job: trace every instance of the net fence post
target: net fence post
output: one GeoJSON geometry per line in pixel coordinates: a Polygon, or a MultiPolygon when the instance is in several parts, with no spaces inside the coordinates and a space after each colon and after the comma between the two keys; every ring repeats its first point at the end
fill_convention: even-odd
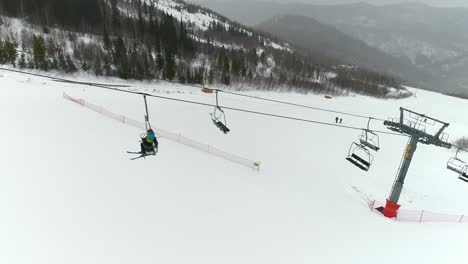
{"type": "Polygon", "coordinates": [[[421,224],[423,216],[424,212],[424,210],[422,210],[421,213],[419,221],[421,224]]]}
{"type": "Polygon", "coordinates": [[[374,200],[369,204],[371,212],[374,212],[374,208],[375,206],[376,200],[374,200]]]}
{"type": "Polygon", "coordinates": [[[464,217],[464,215],[462,215],[459,221],[459,223],[461,223],[464,217]]]}

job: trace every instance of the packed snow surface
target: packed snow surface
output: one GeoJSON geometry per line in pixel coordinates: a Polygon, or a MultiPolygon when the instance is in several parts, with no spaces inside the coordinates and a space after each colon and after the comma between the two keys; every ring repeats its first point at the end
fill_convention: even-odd
{"type": "MultiPolygon", "coordinates": [[[[230,134],[224,135],[214,126],[208,116],[211,108],[149,98],[150,119],[155,126],[178,132],[209,144],[262,162],[262,169],[258,172],[161,138],[158,156],[130,162],[127,150],[137,150],[140,131],[106,118],[62,99],[63,91],[136,119],[144,119],[143,99],[138,96],[89,87],[54,82],[46,79],[1,71],[0,84],[0,117],[2,121],[0,136],[0,263],[77,263],[204,263],[308,263],[462,263],[466,256],[466,241],[468,225],[447,223],[403,223],[384,218],[370,211],[362,196],[384,201],[390,190],[408,138],[381,134],[381,148],[369,173],[364,173],[345,160],[349,146],[360,135],[357,131],[226,111],[230,134]]],[[[253,92],[249,94],[382,118],[397,117],[401,106],[415,110],[451,123],[447,131],[455,138],[468,135],[468,104],[463,100],[418,90],[416,96],[403,100],[381,100],[360,96],[340,97],[328,100],[316,95],[253,92]]],[[[445,169],[445,163],[455,152],[431,146],[420,145],[415,155],[400,202],[407,209],[421,209],[444,213],[468,213],[468,185],[458,180],[456,175],[445,169]]],[[[221,94],[220,101],[222,105],[334,123],[335,114],[291,107],[221,94]]],[[[131,83],[135,90],[182,99],[213,103],[214,97],[192,88],[161,83],[131,83]]],[[[365,127],[368,120],[341,116],[345,125],[365,127]]],[[[372,122],[372,129],[386,130],[380,122],[372,122]]]]}

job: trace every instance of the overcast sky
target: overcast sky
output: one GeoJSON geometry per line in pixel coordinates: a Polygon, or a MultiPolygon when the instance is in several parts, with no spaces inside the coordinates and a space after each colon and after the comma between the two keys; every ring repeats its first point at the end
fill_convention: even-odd
{"type": "MultiPolygon", "coordinates": [[[[321,4],[333,4],[363,2],[367,2],[373,4],[383,4],[405,2],[420,2],[435,6],[450,7],[468,7],[468,0],[423,0],[415,1],[393,0],[336,0],[260,0],[263,1],[267,1],[281,3],[295,3],[302,2],[300,3],[321,4]]],[[[188,2],[202,3],[207,0],[188,0],[188,2]]],[[[217,1],[221,2],[226,1],[236,1],[234,0],[208,0],[211,1],[217,1]]]]}

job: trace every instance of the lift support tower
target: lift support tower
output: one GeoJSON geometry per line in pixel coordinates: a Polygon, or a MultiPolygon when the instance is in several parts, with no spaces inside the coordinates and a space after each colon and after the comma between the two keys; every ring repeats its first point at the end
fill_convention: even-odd
{"type": "Polygon", "coordinates": [[[433,145],[450,149],[452,146],[448,141],[448,135],[442,132],[449,126],[449,124],[422,114],[420,114],[404,108],[400,108],[400,118],[383,122],[384,124],[390,130],[404,134],[410,137],[409,143],[406,147],[404,154],[403,159],[401,164],[389,198],[387,200],[383,213],[386,217],[393,218],[397,216],[397,213],[400,206],[398,203],[403,187],[405,179],[418,143],[433,145]]]}

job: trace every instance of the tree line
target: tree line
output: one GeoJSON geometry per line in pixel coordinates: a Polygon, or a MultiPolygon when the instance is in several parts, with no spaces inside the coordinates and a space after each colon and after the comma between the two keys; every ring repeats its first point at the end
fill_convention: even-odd
{"type": "MultiPolygon", "coordinates": [[[[32,24],[41,28],[42,34],[23,33],[19,39],[6,38],[0,42],[0,63],[10,63],[17,67],[45,70],[57,70],[71,73],[80,70],[93,72],[97,75],[110,76],[117,76],[124,79],[163,79],[195,84],[217,84],[243,86],[252,86],[263,89],[293,89],[298,91],[337,94],[351,91],[376,96],[385,96],[387,86],[399,87],[399,80],[364,69],[335,69],[324,60],[295,52],[276,49],[265,44],[269,38],[251,30],[247,30],[236,23],[229,23],[222,17],[218,22],[213,21],[206,25],[207,30],[201,30],[189,22],[185,22],[157,9],[153,2],[148,5],[146,1],[100,0],[20,0],[3,2],[0,10],[1,14],[23,18],[32,24]],[[335,72],[337,76],[330,78],[328,72],[335,72]],[[54,31],[56,27],[62,28],[61,34],[54,31]],[[78,41],[84,38],[90,38],[95,41],[78,41]],[[19,48],[23,51],[14,53],[19,48]]],[[[186,12],[208,12],[188,3],[186,12]]]]}

